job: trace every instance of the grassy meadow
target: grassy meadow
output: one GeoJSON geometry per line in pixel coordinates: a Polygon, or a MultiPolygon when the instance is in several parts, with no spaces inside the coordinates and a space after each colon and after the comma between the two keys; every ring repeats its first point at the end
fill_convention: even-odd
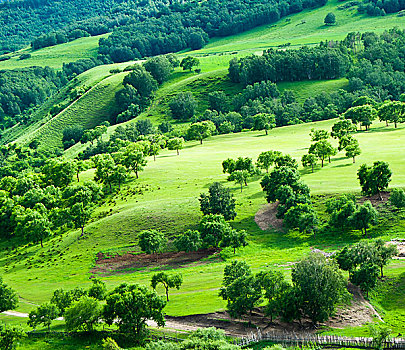
{"type": "MultiPolygon", "coordinates": [[[[238,216],[232,224],[235,228],[248,230],[250,244],[233,255],[232,248],[224,249],[221,253],[221,259],[208,260],[180,267],[185,281],[179,292],[174,290],[166,311],[169,315],[180,315],[206,313],[224,309],[225,305],[218,295],[223,269],[229,259],[245,259],[256,272],[269,267],[283,270],[288,277],[290,268],[282,265],[296,261],[309,252],[312,247],[332,251],[362,238],[359,231],[341,233],[325,232],[316,238],[294,232],[261,231],[254,221],[255,214],[266,202],[257,177],[250,180],[248,185],[240,194],[240,186],[226,182],[226,175],[222,174],[221,162],[228,157],[248,156],[256,159],[261,151],[272,149],[288,153],[298,160],[307,150],[310,143],[309,132],[312,127],[329,129],[334,121],[326,121],[273,129],[267,137],[261,132],[249,132],[211,137],[201,145],[197,142],[188,142],[178,157],[175,151],[163,151],[156,160],[150,159],[139,180],[131,179],[124,185],[120,193],[110,198],[96,210],[92,223],[85,228],[86,235],[81,239],[78,231],[67,232],[46,242],[43,249],[37,245],[8,250],[9,242],[0,244],[0,272],[6,282],[18,291],[22,301],[19,311],[27,312],[37,304],[48,301],[54,289],[90,285],[89,278],[98,274],[91,272],[98,252],[110,253],[137,252],[137,235],[142,229],[158,228],[171,237],[189,228],[195,228],[201,218],[198,197],[213,181],[219,181],[230,187],[236,198],[238,216]]],[[[358,157],[356,165],[340,153],[321,169],[319,165],[314,173],[302,168],[303,181],[309,185],[317,203],[321,203],[328,194],[348,192],[358,193],[360,189],[356,177],[357,167],[364,162],[370,164],[376,160],[388,161],[393,171],[392,187],[405,187],[405,161],[403,152],[405,136],[405,125],[396,129],[377,123],[367,132],[360,132],[356,135],[363,153],[358,157]]],[[[398,213],[397,217],[382,218],[381,223],[369,231],[373,237],[391,238],[396,237],[405,238],[405,214],[398,213]]],[[[143,269],[130,270],[102,277],[110,289],[123,281],[148,284],[154,271],[143,269]]],[[[387,319],[395,330],[403,330],[403,312],[393,311],[387,295],[375,301],[387,315],[387,319]],[[400,316],[401,323],[394,318],[400,316]]],[[[387,275],[399,276],[401,284],[405,278],[405,262],[398,261],[387,267],[387,275]]],[[[81,174],[81,181],[94,178],[94,170],[89,170],[81,174]]]]}

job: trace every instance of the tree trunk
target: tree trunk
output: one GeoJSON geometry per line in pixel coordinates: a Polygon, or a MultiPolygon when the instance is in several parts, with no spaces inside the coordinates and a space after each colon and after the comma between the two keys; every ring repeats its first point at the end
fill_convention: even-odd
{"type": "Polygon", "coordinates": [[[179,150],[177,148],[177,155],[179,155],[179,150]]]}
{"type": "Polygon", "coordinates": [[[331,158],[330,155],[328,161],[329,159],[329,163],[331,163],[331,158]]]}
{"type": "Polygon", "coordinates": [[[312,163],[311,167],[312,165],[312,174],[314,171],[314,165],[312,163]]]}
{"type": "Polygon", "coordinates": [[[265,134],[268,135],[268,131],[269,130],[265,129],[265,134]]]}
{"type": "Polygon", "coordinates": [[[81,237],[83,237],[84,233],[84,226],[82,226],[81,229],[81,237]]]}
{"type": "Polygon", "coordinates": [[[156,161],[156,155],[154,153],[154,161],[156,161]]]}
{"type": "Polygon", "coordinates": [[[167,302],[169,302],[169,298],[168,287],[166,289],[166,294],[167,302]]]}
{"type": "Polygon", "coordinates": [[[383,272],[383,265],[381,265],[380,268],[381,274],[381,278],[383,278],[384,277],[383,272]]]}
{"type": "Polygon", "coordinates": [[[77,181],[79,182],[80,181],[79,178],[79,172],[77,172],[77,181]]]}
{"type": "Polygon", "coordinates": [[[394,122],[395,128],[397,128],[397,122],[396,121],[394,122]]]}
{"type": "Polygon", "coordinates": [[[140,178],[138,176],[138,172],[139,171],[135,170],[135,174],[137,179],[140,178]]]}
{"type": "Polygon", "coordinates": [[[380,191],[378,192],[379,198],[382,202],[383,200],[383,199],[380,191]]]}
{"type": "Polygon", "coordinates": [[[388,121],[387,119],[386,121],[386,126],[388,127],[389,126],[388,121]]]}
{"type": "Polygon", "coordinates": [[[236,254],[236,248],[234,246],[234,254],[236,254]]]}
{"type": "Polygon", "coordinates": [[[241,194],[243,190],[243,183],[241,183],[241,194]]]}
{"type": "Polygon", "coordinates": [[[245,179],[244,182],[245,186],[248,186],[247,181],[247,179],[245,179]]]}
{"type": "Polygon", "coordinates": [[[41,239],[40,238],[41,248],[43,248],[43,240],[41,239]]]}
{"type": "Polygon", "coordinates": [[[321,159],[322,165],[322,169],[324,166],[324,159],[321,159]]]}
{"type": "Polygon", "coordinates": [[[364,235],[367,236],[367,229],[368,228],[364,227],[364,235]]]}

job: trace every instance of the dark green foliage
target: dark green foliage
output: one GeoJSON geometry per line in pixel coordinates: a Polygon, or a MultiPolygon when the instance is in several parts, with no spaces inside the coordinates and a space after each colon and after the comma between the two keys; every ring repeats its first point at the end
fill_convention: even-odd
{"type": "Polygon", "coordinates": [[[293,266],[292,275],[292,281],[295,288],[302,301],[302,313],[304,317],[307,317],[315,324],[326,321],[334,312],[338,303],[344,300],[347,294],[346,283],[344,276],[333,261],[326,259],[322,254],[312,254],[302,260],[297,264],[293,266]]]}
{"type": "Polygon", "coordinates": [[[18,305],[18,297],[14,290],[8,286],[7,285],[7,284],[3,282],[1,276],[0,278],[0,312],[2,312],[15,309],[18,305]]]}
{"type": "Polygon", "coordinates": [[[188,120],[194,116],[195,110],[197,106],[197,103],[191,92],[183,92],[178,94],[171,100],[169,104],[172,115],[174,119],[188,120]]]}
{"type": "Polygon", "coordinates": [[[318,141],[311,145],[308,152],[315,155],[315,156],[321,160],[321,164],[323,168],[324,165],[324,161],[332,156],[337,154],[337,150],[334,148],[330,142],[324,139],[318,141]]]}
{"type": "Polygon", "coordinates": [[[276,159],[280,156],[281,156],[281,152],[277,151],[275,151],[269,150],[271,151],[266,151],[259,154],[257,161],[257,166],[262,169],[265,169],[267,174],[268,173],[269,167],[273,165],[276,159]]]}
{"type": "Polygon", "coordinates": [[[59,311],[59,316],[62,316],[67,308],[72,304],[72,302],[79,300],[82,296],[86,295],[86,291],[80,288],[76,288],[71,290],[65,291],[63,289],[59,289],[55,290],[51,299],[51,303],[55,305],[59,311]]]}
{"type": "Polygon", "coordinates": [[[391,180],[392,173],[387,162],[379,161],[374,162],[373,166],[368,166],[364,164],[359,168],[357,173],[361,188],[364,195],[370,196],[378,194],[382,201],[381,191],[385,190],[391,180]]]}
{"type": "Polygon", "coordinates": [[[187,230],[186,232],[179,236],[174,240],[174,244],[177,250],[179,251],[183,251],[188,252],[197,251],[201,248],[202,244],[202,241],[200,236],[200,232],[195,230],[187,230]]]}
{"type": "Polygon", "coordinates": [[[193,67],[198,66],[200,65],[199,59],[191,56],[186,56],[188,57],[183,58],[181,62],[180,63],[180,67],[184,68],[182,69],[191,71],[193,67]]]}
{"type": "Polygon", "coordinates": [[[378,218],[378,213],[376,209],[372,205],[370,201],[366,201],[363,205],[359,206],[353,214],[349,217],[349,221],[352,226],[357,229],[364,231],[364,235],[367,236],[367,230],[371,224],[377,224],[378,218]]]}
{"type": "Polygon", "coordinates": [[[169,60],[164,56],[158,56],[149,59],[143,64],[145,68],[159,84],[161,84],[168,79],[171,73],[173,67],[172,66],[169,60]]]}
{"type": "Polygon", "coordinates": [[[160,273],[156,273],[152,276],[151,283],[151,287],[156,290],[156,288],[158,284],[162,284],[165,289],[167,302],[169,302],[169,288],[176,288],[178,291],[183,282],[182,274],[178,274],[170,275],[164,272],[158,272],[160,273]]]}
{"type": "Polygon", "coordinates": [[[360,264],[360,268],[352,272],[350,280],[355,284],[359,286],[366,294],[368,296],[369,291],[375,287],[377,282],[378,274],[378,267],[370,263],[366,263],[361,265],[360,264]]]}
{"type": "Polygon", "coordinates": [[[167,242],[167,240],[164,234],[156,230],[145,230],[140,233],[139,238],[139,245],[142,251],[146,252],[148,254],[156,254],[162,251],[164,248],[167,242]]]}
{"type": "Polygon", "coordinates": [[[297,205],[293,206],[285,213],[284,218],[284,223],[288,228],[293,229],[297,229],[301,232],[313,232],[316,230],[319,223],[318,218],[316,213],[310,204],[306,203],[297,203],[297,205]]]}
{"type": "Polygon", "coordinates": [[[405,191],[402,189],[400,189],[396,188],[391,191],[391,194],[389,200],[391,204],[397,208],[404,208],[405,206],[405,191]]]}
{"type": "Polygon", "coordinates": [[[156,322],[158,326],[164,326],[165,324],[163,309],[166,305],[166,301],[162,298],[158,296],[156,292],[152,291],[145,287],[135,284],[130,285],[123,283],[110,292],[106,300],[106,304],[103,311],[103,317],[107,324],[111,325],[115,322],[121,332],[131,332],[138,340],[142,341],[147,334],[147,320],[152,320],[156,322]]]}
{"type": "Polygon", "coordinates": [[[244,247],[248,245],[246,238],[247,238],[247,234],[245,230],[238,231],[233,229],[225,232],[220,245],[223,247],[229,247],[233,248],[235,255],[237,249],[241,247],[244,247]]]}
{"type": "Polygon", "coordinates": [[[332,25],[336,24],[336,16],[331,12],[327,14],[324,20],[325,25],[332,25]]]}
{"type": "Polygon", "coordinates": [[[78,143],[81,139],[83,137],[84,129],[82,126],[78,125],[73,125],[75,126],[70,126],[64,129],[63,132],[63,136],[62,141],[64,145],[65,150],[74,144],[78,143]],[[66,146],[70,145],[69,146],[69,147],[66,146]]]}
{"type": "Polygon", "coordinates": [[[99,279],[97,278],[96,278],[92,280],[92,284],[90,288],[88,289],[87,294],[88,296],[100,301],[105,300],[105,298],[107,294],[107,288],[105,283],[99,279]]]}
{"type": "Polygon", "coordinates": [[[203,245],[203,246],[207,248],[212,247],[217,248],[222,239],[226,234],[232,230],[231,226],[227,223],[222,215],[218,214],[211,214],[204,216],[200,223],[199,228],[203,245]]]}
{"type": "Polygon", "coordinates": [[[0,349],[8,350],[12,350],[16,349],[18,340],[26,336],[25,332],[21,329],[16,327],[10,327],[4,324],[0,324],[0,349]]]}
{"type": "Polygon", "coordinates": [[[267,114],[265,113],[260,113],[253,116],[253,129],[256,130],[265,130],[265,134],[268,135],[268,131],[274,128],[275,126],[275,119],[274,115],[267,114]]]}
{"type": "Polygon", "coordinates": [[[230,64],[229,72],[231,80],[235,82],[240,82],[246,85],[268,80],[272,82],[289,81],[298,81],[312,79],[336,79],[345,75],[349,66],[349,60],[346,54],[337,49],[324,47],[319,47],[310,48],[306,47],[298,50],[279,50],[269,49],[261,56],[254,55],[239,59],[238,61],[233,60],[230,64]],[[309,62],[315,62],[311,65],[309,62]],[[306,67],[314,67],[309,69],[306,67]]]}
{"type": "Polygon", "coordinates": [[[301,161],[303,166],[306,167],[310,167],[312,168],[312,172],[314,172],[314,167],[316,164],[316,156],[313,154],[304,154],[302,157],[301,161]]]}
{"type": "Polygon", "coordinates": [[[36,309],[29,313],[29,319],[27,324],[34,329],[41,324],[46,327],[50,330],[50,326],[53,320],[57,318],[60,313],[56,305],[50,303],[46,303],[41,305],[36,309]]]}
{"type": "Polygon", "coordinates": [[[220,290],[219,296],[227,301],[227,310],[232,317],[239,317],[253,310],[253,309],[260,301],[262,294],[261,286],[254,275],[252,275],[249,266],[244,262],[237,262],[235,261],[226,266],[224,271],[223,286],[220,290]]]}
{"type": "Polygon", "coordinates": [[[18,122],[26,123],[30,119],[22,116],[29,113],[29,109],[42,103],[62,86],[66,83],[66,79],[62,73],[57,73],[54,69],[47,67],[43,68],[39,67],[31,67],[22,69],[1,71],[0,96],[0,127],[7,128],[12,126],[18,122]]]}
{"type": "Polygon", "coordinates": [[[87,296],[83,296],[76,301],[73,301],[71,305],[65,310],[64,314],[64,318],[66,323],[66,327],[68,331],[78,331],[82,330],[84,331],[91,332],[97,324],[98,324],[102,314],[102,308],[98,301],[94,298],[87,296]]]}
{"type": "Polygon", "coordinates": [[[339,197],[334,197],[328,200],[326,204],[326,212],[330,215],[329,224],[333,227],[342,229],[350,225],[349,218],[352,216],[356,209],[356,204],[354,196],[347,195],[343,195],[339,197]]]}
{"type": "Polygon", "coordinates": [[[204,215],[213,214],[222,214],[225,220],[232,220],[237,216],[235,209],[235,200],[229,189],[226,188],[218,182],[214,182],[209,188],[209,194],[201,194],[199,199],[200,203],[200,208],[204,215]]]}
{"type": "Polygon", "coordinates": [[[209,108],[211,110],[217,111],[217,112],[221,113],[225,113],[229,112],[230,105],[229,99],[226,94],[222,91],[215,91],[213,92],[208,94],[209,108]]]}
{"type": "Polygon", "coordinates": [[[143,98],[147,98],[151,96],[153,92],[157,89],[157,82],[149,72],[143,67],[139,65],[135,65],[129,74],[125,77],[123,81],[124,85],[128,84],[135,88],[138,94],[143,98]]]}

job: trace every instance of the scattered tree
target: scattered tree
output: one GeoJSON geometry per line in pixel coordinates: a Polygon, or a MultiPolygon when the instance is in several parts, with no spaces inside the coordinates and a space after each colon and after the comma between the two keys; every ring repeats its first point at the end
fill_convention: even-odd
{"type": "Polygon", "coordinates": [[[183,68],[183,70],[189,70],[191,73],[192,68],[196,66],[199,66],[200,62],[199,59],[196,58],[191,56],[186,56],[188,57],[183,58],[179,66],[183,68]]]}
{"type": "Polygon", "coordinates": [[[183,283],[183,279],[181,274],[178,274],[170,275],[164,272],[158,272],[160,273],[156,273],[152,276],[151,283],[151,287],[156,290],[157,284],[161,283],[165,289],[166,297],[167,302],[169,302],[169,288],[175,288],[179,290],[182,283],[183,283]]]}
{"type": "Polygon", "coordinates": [[[139,238],[139,245],[142,251],[146,252],[148,254],[156,254],[162,251],[162,250],[165,246],[167,242],[167,240],[165,236],[162,232],[155,230],[145,230],[140,233],[139,238]]]}
{"type": "Polygon", "coordinates": [[[301,161],[303,166],[306,167],[310,167],[312,168],[312,172],[314,172],[314,167],[316,164],[316,156],[313,154],[304,154],[302,157],[301,161]]]}
{"type": "Polygon", "coordinates": [[[187,230],[186,232],[179,236],[174,240],[174,244],[177,250],[179,251],[183,251],[188,252],[197,251],[201,248],[202,244],[202,241],[200,236],[200,232],[196,230],[187,230]]]}
{"type": "Polygon", "coordinates": [[[350,142],[345,147],[346,153],[346,157],[351,158],[353,158],[353,163],[355,163],[355,157],[361,154],[361,150],[358,143],[357,139],[351,138],[350,142]]]}
{"type": "Polygon", "coordinates": [[[233,181],[241,186],[241,193],[243,190],[243,185],[247,186],[247,181],[250,176],[249,172],[245,170],[237,170],[233,172],[232,172],[229,177],[228,180],[233,181]]]}
{"type": "Polygon", "coordinates": [[[204,122],[199,122],[191,124],[187,131],[187,134],[189,138],[195,140],[199,140],[201,145],[203,143],[203,139],[210,137],[212,134],[216,129],[215,125],[213,122],[209,121],[202,121],[204,122]]]}
{"type": "Polygon", "coordinates": [[[324,19],[325,26],[326,25],[335,25],[336,23],[336,16],[331,12],[329,13],[328,13],[324,19]]]}
{"type": "Polygon", "coordinates": [[[389,200],[392,205],[399,209],[400,208],[404,208],[405,206],[405,190],[396,188],[391,191],[391,192],[389,200]]]}
{"type": "Polygon", "coordinates": [[[183,149],[184,147],[184,139],[182,138],[174,138],[169,140],[168,139],[167,145],[169,150],[175,150],[177,151],[177,155],[179,155],[179,150],[183,149]]]}
{"type": "Polygon", "coordinates": [[[269,167],[273,165],[277,157],[281,156],[281,152],[277,151],[273,151],[271,150],[269,151],[261,152],[257,160],[257,164],[259,168],[267,170],[266,171],[266,173],[268,173],[269,167]]]}
{"type": "Polygon", "coordinates": [[[93,330],[95,326],[99,321],[102,314],[102,310],[101,306],[98,301],[94,298],[86,296],[82,296],[79,300],[73,301],[71,305],[65,310],[64,315],[67,330],[72,331],[83,330],[89,332],[93,330]]]}
{"type": "Polygon", "coordinates": [[[363,194],[370,196],[378,194],[381,201],[382,200],[381,191],[385,190],[391,180],[392,172],[387,162],[377,161],[370,167],[365,164],[361,165],[357,173],[361,188],[363,194]]]}
{"type": "Polygon", "coordinates": [[[209,186],[208,194],[201,194],[199,199],[200,203],[200,209],[204,215],[213,214],[222,214],[226,221],[233,220],[236,216],[235,204],[235,200],[229,189],[224,187],[221,183],[216,182],[209,186]]]}
{"type": "Polygon", "coordinates": [[[50,326],[53,320],[54,320],[58,317],[59,313],[59,311],[56,305],[49,303],[44,303],[38,307],[34,310],[29,313],[29,319],[27,323],[28,325],[29,326],[35,329],[39,324],[43,324],[43,326],[48,328],[48,332],[50,330],[50,326]]]}
{"type": "Polygon", "coordinates": [[[365,236],[367,236],[367,230],[371,224],[377,224],[378,213],[376,209],[372,205],[370,201],[366,201],[363,205],[359,206],[354,213],[350,216],[349,221],[354,228],[362,230],[365,236]]]}

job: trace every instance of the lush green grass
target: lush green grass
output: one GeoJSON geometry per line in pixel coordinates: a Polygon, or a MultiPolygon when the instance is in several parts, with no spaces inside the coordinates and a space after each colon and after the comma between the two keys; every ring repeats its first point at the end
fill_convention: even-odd
{"type": "MultiPolygon", "coordinates": [[[[326,232],[315,239],[311,236],[295,233],[261,231],[254,221],[254,215],[265,202],[259,183],[259,178],[254,178],[241,194],[238,186],[227,182],[221,168],[221,161],[229,157],[248,156],[255,158],[262,150],[275,149],[288,153],[298,159],[306,152],[310,141],[308,134],[312,127],[329,129],[334,120],[275,129],[267,136],[260,132],[249,132],[230,135],[217,136],[205,141],[202,146],[190,141],[178,157],[173,151],[163,151],[156,161],[151,160],[139,180],[131,179],[124,187],[121,194],[98,208],[93,221],[86,229],[86,236],[79,240],[79,232],[69,232],[46,242],[43,249],[38,245],[20,248],[11,252],[3,249],[13,243],[3,242],[0,246],[0,272],[6,282],[13,286],[26,301],[41,303],[49,299],[53,290],[60,287],[88,286],[96,253],[101,251],[118,250],[136,250],[137,236],[142,229],[157,228],[172,236],[196,226],[201,217],[199,210],[198,197],[214,181],[220,181],[230,187],[236,196],[238,216],[233,224],[236,228],[246,229],[249,234],[250,245],[238,251],[234,258],[246,260],[255,271],[269,267],[277,268],[289,275],[289,269],[278,265],[297,260],[310,251],[310,246],[330,251],[362,238],[358,231],[344,233],[326,232]],[[143,194],[131,195],[127,189],[144,186],[143,194]]],[[[397,130],[376,123],[370,131],[357,134],[363,153],[354,165],[340,154],[322,169],[318,168],[314,174],[302,169],[303,179],[311,188],[313,193],[327,193],[359,191],[356,173],[359,164],[376,160],[387,160],[394,172],[392,186],[405,186],[403,153],[405,126],[401,125],[397,130]]],[[[210,263],[194,264],[181,269],[185,281],[180,291],[174,291],[166,310],[168,314],[177,315],[204,313],[223,309],[225,304],[218,296],[222,273],[226,261],[215,261],[210,263]]],[[[384,222],[370,231],[372,236],[393,237],[404,237],[404,219],[397,217],[388,225],[384,222]]],[[[103,277],[110,289],[123,281],[148,284],[153,270],[103,277]]],[[[230,248],[221,252],[223,259],[228,260],[234,257],[230,248]]],[[[82,174],[82,182],[93,177],[94,171],[89,170],[82,174]]],[[[389,268],[387,272],[390,276],[398,270],[389,268]]],[[[402,269],[405,265],[398,261],[397,266],[402,269]]],[[[29,308],[25,303],[24,310],[29,308]]]]}
{"type": "Polygon", "coordinates": [[[11,56],[12,58],[6,61],[0,61],[0,69],[12,69],[36,66],[48,66],[57,69],[61,69],[63,64],[85,58],[96,58],[98,54],[98,43],[101,38],[106,37],[110,34],[104,34],[99,36],[80,38],[68,43],[58,45],[35,50],[31,48],[27,48],[5,56],[11,56]],[[31,54],[30,58],[21,61],[19,58],[21,54],[31,54]]]}
{"type": "Polygon", "coordinates": [[[249,53],[254,52],[259,53],[263,50],[272,47],[289,43],[293,46],[299,46],[311,44],[317,44],[321,41],[330,40],[342,40],[350,32],[358,32],[373,31],[380,33],[385,30],[396,26],[405,27],[405,21],[396,15],[390,15],[382,17],[372,17],[365,15],[359,15],[354,7],[350,9],[340,10],[336,7],[346,3],[335,0],[329,0],[327,4],[320,8],[310,10],[306,10],[300,13],[288,16],[288,20],[284,18],[272,25],[262,26],[240,34],[223,38],[212,39],[209,44],[200,50],[193,52],[195,54],[207,54],[236,52],[240,53],[249,53]],[[336,15],[337,21],[337,25],[333,26],[325,26],[323,21],[328,12],[332,12],[336,15]]]}

